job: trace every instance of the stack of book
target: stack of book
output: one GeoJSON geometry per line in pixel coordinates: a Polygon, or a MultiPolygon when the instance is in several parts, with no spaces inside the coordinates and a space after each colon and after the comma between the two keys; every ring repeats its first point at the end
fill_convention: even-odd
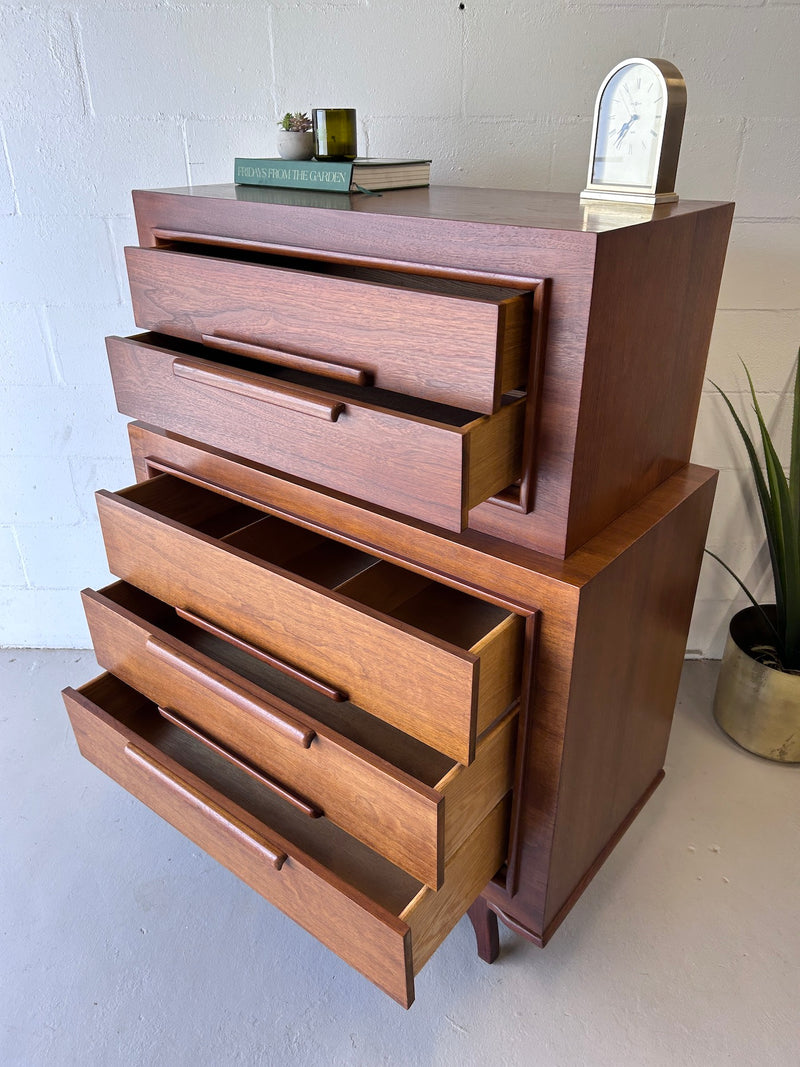
{"type": "Polygon", "coordinates": [[[431,160],[419,159],[412,160],[369,158],[357,158],[352,162],[340,162],[296,161],[277,158],[254,159],[248,158],[236,158],[234,180],[238,184],[321,190],[332,192],[369,192],[429,185],[431,160]]]}

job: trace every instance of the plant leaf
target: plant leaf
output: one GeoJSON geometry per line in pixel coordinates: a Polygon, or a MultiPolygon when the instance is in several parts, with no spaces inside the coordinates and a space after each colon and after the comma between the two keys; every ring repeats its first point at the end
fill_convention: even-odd
{"type": "MultiPolygon", "coordinates": [[[[777,558],[774,534],[769,518],[771,511],[771,502],[769,492],[753,442],[727,395],[714,381],[710,382],[723,398],[739,431],[747,451],[756,487],[763,518],[772,567],[774,576],[778,573],[777,558]]],[[[775,594],[779,618],[781,615],[781,602],[782,590],[775,588],[775,594]]]]}
{"type": "Polygon", "coordinates": [[[760,409],[750,373],[745,367],[761,434],[771,501],[770,518],[773,528],[779,567],[774,574],[778,609],[778,629],[782,638],[779,650],[782,660],[791,662],[800,651],[800,533],[794,517],[788,482],[760,409]],[[779,584],[781,596],[778,602],[777,592],[779,584]]]}
{"type": "Polygon", "coordinates": [[[736,574],[721,558],[708,548],[703,550],[715,560],[731,575],[747,596],[753,605],[761,614],[768,628],[775,636],[776,642],[780,643],[779,633],[764,610],[763,606],[757,602],[750,591],[736,574]]]}
{"type": "Polygon", "coordinates": [[[792,509],[796,523],[800,528],[800,348],[798,354],[798,359],[795,370],[792,429],[790,452],[789,485],[792,509]]]}

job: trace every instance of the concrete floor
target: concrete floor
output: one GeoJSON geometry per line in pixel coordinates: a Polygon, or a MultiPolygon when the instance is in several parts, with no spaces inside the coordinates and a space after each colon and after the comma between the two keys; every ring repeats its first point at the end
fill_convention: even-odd
{"type": "Polygon", "coordinates": [[[417,1002],[407,1014],[79,756],[57,691],[66,684],[80,685],[97,672],[90,652],[0,652],[4,705],[0,718],[0,990],[0,1065],[25,1067],[302,1064],[495,1065],[794,1065],[800,1063],[800,929],[797,888],[800,883],[800,767],[772,765],[739,749],[716,729],[710,714],[717,664],[689,661],[685,669],[664,782],[546,950],[541,951],[501,928],[501,958],[490,967],[477,960],[471,928],[464,919],[417,979],[417,1002]]]}

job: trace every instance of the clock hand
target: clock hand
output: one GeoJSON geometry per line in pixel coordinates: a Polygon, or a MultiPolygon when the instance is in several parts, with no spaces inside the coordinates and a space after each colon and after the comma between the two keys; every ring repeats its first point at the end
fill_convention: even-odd
{"type": "Polygon", "coordinates": [[[637,121],[639,117],[637,114],[633,114],[631,117],[621,128],[614,143],[614,147],[616,148],[620,146],[626,135],[633,124],[637,121]]]}

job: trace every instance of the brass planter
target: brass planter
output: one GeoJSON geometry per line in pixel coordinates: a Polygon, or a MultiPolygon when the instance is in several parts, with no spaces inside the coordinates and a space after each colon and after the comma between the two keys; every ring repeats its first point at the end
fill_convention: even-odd
{"type": "Polygon", "coordinates": [[[800,762],[800,675],[785,673],[761,664],[750,656],[748,649],[764,641],[763,622],[757,609],[750,607],[738,613],[732,619],[714,699],[714,716],[718,724],[733,740],[749,751],[772,760],[791,763],[800,762]]]}

